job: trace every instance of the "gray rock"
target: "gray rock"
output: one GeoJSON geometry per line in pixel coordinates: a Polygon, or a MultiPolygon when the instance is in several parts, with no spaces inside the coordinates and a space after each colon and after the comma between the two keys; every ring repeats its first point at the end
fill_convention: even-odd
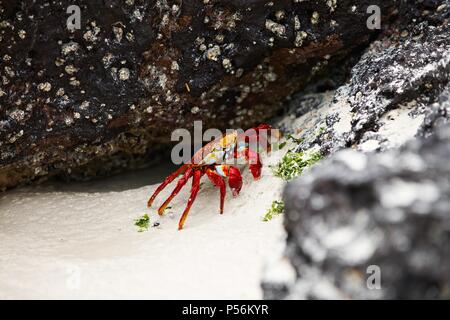
{"type": "Polygon", "coordinates": [[[442,126],[444,124],[450,122],[450,87],[447,87],[442,93],[439,98],[438,101],[431,105],[427,112],[426,116],[422,125],[418,135],[427,137],[433,133],[436,127],[442,126]]]}
{"type": "Polygon", "coordinates": [[[286,212],[285,227],[288,234],[285,256],[275,267],[270,267],[262,284],[266,299],[361,299],[450,298],[450,161],[450,93],[449,78],[450,72],[449,1],[418,1],[416,10],[404,6],[400,14],[403,18],[387,28],[377,41],[373,42],[350,71],[349,81],[322,92],[315,87],[292,100],[289,115],[279,122],[302,139],[297,150],[306,150],[317,144],[329,159],[288,185],[284,194],[286,212]],[[374,288],[373,273],[380,271],[381,289],[374,288]]]}
{"type": "Polygon", "coordinates": [[[286,256],[296,271],[297,277],[295,281],[280,283],[264,282],[265,298],[307,299],[371,299],[382,298],[387,299],[450,298],[450,125],[438,127],[435,134],[423,139],[414,141],[404,147],[379,154],[365,154],[350,150],[340,151],[311,171],[288,185],[284,194],[286,213],[284,225],[288,234],[286,256]],[[374,284],[370,278],[373,266],[381,271],[381,289],[369,289],[367,282],[374,284]]]}
{"type": "Polygon", "coordinates": [[[293,120],[289,121],[291,132],[300,133],[301,143],[297,149],[301,150],[307,149],[316,144],[320,146],[323,154],[331,154],[339,150],[350,147],[364,151],[381,151],[398,147],[416,136],[423,136],[435,121],[443,123],[448,107],[443,105],[448,98],[450,71],[450,25],[448,21],[450,6],[448,1],[436,2],[420,2],[414,9],[403,7],[400,20],[385,29],[383,33],[364,53],[351,69],[348,82],[340,85],[327,87],[328,92],[322,92],[317,84],[291,101],[289,115],[293,120]]]}

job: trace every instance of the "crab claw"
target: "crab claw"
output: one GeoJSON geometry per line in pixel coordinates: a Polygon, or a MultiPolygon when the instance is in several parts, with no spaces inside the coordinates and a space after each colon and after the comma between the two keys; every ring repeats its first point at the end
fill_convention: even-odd
{"type": "Polygon", "coordinates": [[[246,159],[249,163],[249,168],[255,180],[257,180],[261,177],[261,173],[262,165],[261,160],[259,154],[255,151],[247,147],[244,151],[244,155],[246,159]]]}
{"type": "Polygon", "coordinates": [[[229,166],[228,178],[228,182],[231,190],[234,197],[238,196],[239,193],[242,187],[242,177],[240,173],[239,169],[233,166],[229,166]]]}

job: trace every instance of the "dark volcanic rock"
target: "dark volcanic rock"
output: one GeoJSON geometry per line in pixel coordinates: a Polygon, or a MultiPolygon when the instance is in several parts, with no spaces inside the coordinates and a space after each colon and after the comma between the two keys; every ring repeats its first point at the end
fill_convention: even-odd
{"type": "Polygon", "coordinates": [[[349,83],[336,90],[330,109],[337,109],[327,116],[326,123],[327,132],[316,141],[321,147],[325,155],[347,147],[356,147],[368,141],[378,143],[378,151],[399,146],[389,140],[394,133],[386,132],[385,128],[391,128],[397,125],[408,128],[406,121],[410,122],[410,131],[414,127],[419,128],[421,118],[433,109],[433,103],[439,100],[442,91],[448,88],[450,76],[450,5],[447,1],[422,2],[416,7],[403,8],[403,19],[389,27],[377,41],[373,42],[357,64],[352,69],[349,83]],[[396,124],[392,122],[402,116],[396,124]],[[344,119],[346,112],[348,120],[344,119]],[[344,130],[336,129],[338,126],[344,130]]]}
{"type": "Polygon", "coordinates": [[[364,154],[348,150],[339,152],[311,171],[288,185],[284,195],[286,212],[285,225],[288,235],[286,254],[298,277],[291,283],[265,283],[266,297],[311,299],[318,298],[353,298],[357,299],[376,298],[399,299],[432,298],[450,298],[450,125],[438,127],[436,134],[422,140],[413,141],[405,147],[380,154],[364,154]],[[381,272],[381,290],[367,288],[367,281],[371,272],[367,273],[369,266],[378,266],[381,272]]]}
{"type": "Polygon", "coordinates": [[[285,257],[275,266],[270,266],[263,284],[265,299],[363,298],[450,298],[450,292],[450,149],[450,37],[449,20],[450,6],[448,1],[417,1],[415,6],[402,6],[399,14],[401,18],[387,27],[351,70],[349,82],[323,92],[316,88],[293,99],[290,108],[291,117],[285,117],[281,123],[292,130],[301,141],[297,149],[304,150],[317,146],[331,158],[288,185],[284,195],[286,212],[285,225],[288,235],[285,257]],[[367,281],[377,267],[381,272],[381,290],[369,289],[367,281]],[[351,150],[338,151],[349,147],[364,151],[384,151],[384,154],[361,153],[351,150]],[[418,139],[398,149],[403,144],[414,137],[418,139]]]}
{"type": "Polygon", "coordinates": [[[247,127],[274,115],[282,100],[302,87],[328,65],[357,46],[368,41],[371,31],[366,28],[367,6],[380,5],[384,17],[388,17],[400,4],[396,0],[282,1],[146,1],[140,0],[76,1],[81,9],[82,30],[69,31],[66,27],[66,8],[74,2],[65,0],[56,2],[1,1],[0,6],[0,57],[1,61],[0,108],[0,189],[40,176],[78,171],[96,172],[98,168],[127,166],[130,155],[148,155],[155,145],[169,142],[171,130],[180,127],[190,128],[194,120],[204,120],[204,127],[247,127]]]}
{"type": "Polygon", "coordinates": [[[290,100],[286,113],[276,125],[288,132],[295,134],[299,141],[298,150],[305,150],[319,146],[323,154],[327,155],[348,147],[364,151],[382,151],[398,147],[416,136],[428,135],[436,125],[448,121],[448,108],[450,69],[450,5],[449,1],[437,1],[429,2],[417,1],[416,6],[401,6],[400,18],[386,27],[380,35],[361,56],[356,54],[346,59],[346,63],[356,60],[349,68],[334,68],[327,78],[313,83],[290,100]]]}

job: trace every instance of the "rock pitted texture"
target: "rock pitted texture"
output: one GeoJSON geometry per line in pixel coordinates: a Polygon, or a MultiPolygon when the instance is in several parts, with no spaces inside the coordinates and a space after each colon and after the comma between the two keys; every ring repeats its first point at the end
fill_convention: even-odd
{"type": "MultiPolygon", "coordinates": [[[[351,116],[351,123],[344,132],[340,132],[336,136],[323,146],[324,150],[330,152],[337,147],[347,147],[357,144],[361,144],[370,140],[379,142],[381,149],[385,149],[389,142],[387,138],[383,136],[381,128],[385,122],[391,122],[396,113],[392,111],[397,109],[397,116],[414,119],[421,121],[420,117],[426,112],[428,106],[435,101],[444,88],[448,85],[450,69],[450,26],[446,24],[435,27],[424,22],[413,28],[410,32],[404,31],[403,39],[389,37],[373,43],[370,49],[353,69],[350,84],[339,89],[335,97],[338,104],[344,100],[348,103],[351,116]]],[[[337,117],[330,116],[327,120],[329,124],[334,123],[337,117]]],[[[394,147],[399,146],[391,143],[394,147]]]]}
{"type": "Polygon", "coordinates": [[[366,27],[367,6],[380,5],[384,19],[389,17],[402,2],[393,0],[287,1],[201,1],[85,0],[77,2],[81,10],[82,29],[71,32],[66,27],[66,9],[73,1],[43,2],[1,1],[0,6],[0,56],[1,62],[0,107],[0,188],[13,186],[20,182],[46,175],[79,172],[95,172],[99,169],[127,166],[132,155],[148,156],[157,144],[170,142],[170,131],[180,127],[190,128],[194,120],[203,120],[205,127],[247,127],[274,115],[288,95],[300,89],[326,67],[369,39],[374,32],[366,27]]]}
{"type": "Polygon", "coordinates": [[[431,105],[427,112],[426,116],[422,125],[418,135],[426,137],[432,134],[436,128],[450,122],[450,87],[447,87],[442,93],[439,97],[437,101],[431,105]]]}
{"type": "Polygon", "coordinates": [[[399,20],[387,27],[350,70],[349,82],[342,84],[340,79],[325,86],[326,92],[319,86],[311,86],[310,91],[299,95],[291,103],[289,117],[282,118],[281,125],[292,130],[299,140],[298,150],[303,151],[318,145],[330,159],[288,185],[285,191],[285,227],[288,233],[286,256],[268,270],[268,275],[263,283],[266,298],[276,299],[417,298],[450,298],[450,250],[450,109],[449,100],[450,56],[449,1],[417,1],[415,7],[402,6],[399,20]],[[367,269],[375,265],[381,269],[381,290],[370,290],[366,284],[372,272],[367,269]],[[385,152],[377,155],[372,151],[385,152]]]}
{"type": "MultiPolygon", "coordinates": [[[[360,59],[351,69],[348,82],[337,87],[327,86],[330,91],[325,92],[316,86],[310,92],[302,94],[291,102],[292,116],[295,120],[293,126],[295,131],[299,132],[303,141],[298,149],[306,149],[316,144],[320,146],[323,154],[331,154],[341,149],[350,147],[365,151],[381,151],[400,146],[409,139],[422,134],[422,127],[427,126],[426,122],[444,112],[436,109],[436,103],[441,106],[448,97],[450,73],[450,5],[447,1],[419,2],[416,7],[402,7],[402,19],[386,28],[377,40],[373,42],[360,59]],[[315,114],[312,127],[302,117],[313,109],[315,114]]],[[[310,113],[307,118],[312,118],[310,113]]]]}
{"type": "Polygon", "coordinates": [[[380,154],[367,154],[346,150],[339,152],[301,178],[289,184],[285,191],[284,197],[286,210],[285,225],[288,235],[286,254],[298,277],[291,283],[265,283],[266,297],[271,298],[318,299],[322,298],[343,299],[349,298],[358,299],[384,298],[389,299],[450,298],[450,177],[450,125],[438,128],[436,134],[426,139],[412,142],[405,147],[380,154]],[[381,290],[368,290],[368,266],[379,266],[381,273],[381,290]]]}

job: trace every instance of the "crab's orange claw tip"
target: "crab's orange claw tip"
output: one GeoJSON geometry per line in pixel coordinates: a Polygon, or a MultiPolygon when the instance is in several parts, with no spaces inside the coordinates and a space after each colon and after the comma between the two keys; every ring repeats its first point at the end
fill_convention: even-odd
{"type": "Polygon", "coordinates": [[[164,214],[166,207],[166,205],[162,205],[158,210],[159,211],[157,211],[160,216],[162,216],[164,214]]]}

